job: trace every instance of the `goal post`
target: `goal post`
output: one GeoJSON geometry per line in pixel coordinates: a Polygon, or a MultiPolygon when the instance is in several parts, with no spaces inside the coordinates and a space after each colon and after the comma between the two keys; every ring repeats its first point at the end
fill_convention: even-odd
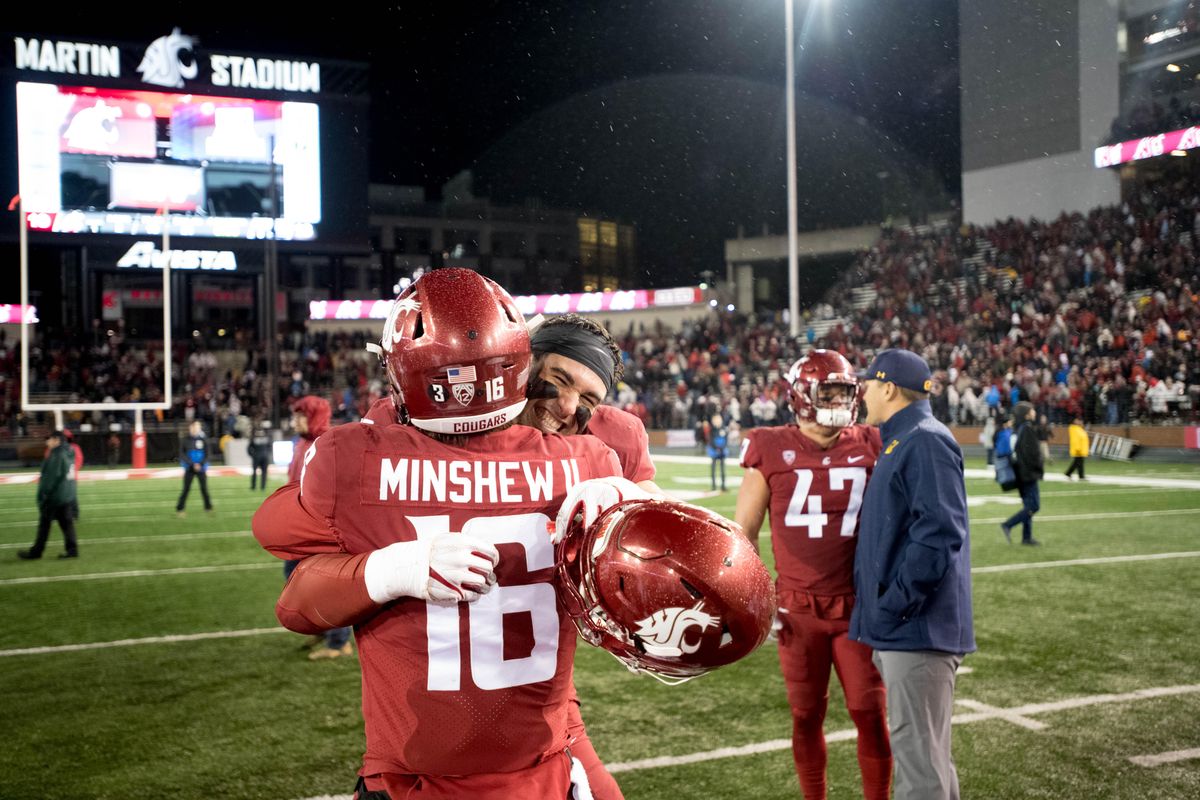
{"type": "MultiPolygon", "coordinates": [[[[143,426],[144,411],[169,410],[173,403],[173,364],[171,320],[170,257],[170,215],[165,208],[160,211],[164,257],[162,271],[162,300],[163,328],[162,351],[164,379],[163,400],[156,402],[88,402],[83,403],[37,402],[30,399],[31,376],[29,369],[29,315],[22,313],[20,323],[21,338],[20,357],[20,404],[23,411],[46,411],[54,414],[56,429],[63,427],[63,413],[70,411],[134,411],[134,423],[132,458],[134,468],[146,467],[146,438],[143,426]]],[[[23,205],[19,193],[8,206],[11,210],[15,204],[19,219],[20,299],[22,309],[29,308],[29,251],[28,234],[29,222],[23,210],[23,205]]]]}

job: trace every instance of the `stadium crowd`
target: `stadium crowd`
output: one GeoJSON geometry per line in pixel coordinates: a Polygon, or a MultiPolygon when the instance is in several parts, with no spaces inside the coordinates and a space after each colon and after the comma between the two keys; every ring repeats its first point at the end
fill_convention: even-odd
{"type": "MultiPolygon", "coordinates": [[[[673,332],[655,325],[613,331],[626,355],[625,377],[611,401],[641,417],[649,428],[693,428],[718,415],[745,428],[787,421],[779,378],[790,363],[813,345],[838,349],[861,369],[877,349],[900,346],[920,353],[935,369],[934,412],[943,422],[975,424],[1027,400],[1057,425],[1079,416],[1088,424],[1141,424],[1195,419],[1200,403],[1200,365],[1194,336],[1200,327],[1200,274],[1194,245],[1200,234],[1200,195],[1189,181],[1148,185],[1120,205],[1045,221],[1008,219],[996,225],[884,230],[876,245],[864,252],[806,316],[803,335],[793,342],[778,314],[748,318],[713,311],[673,332]]],[[[65,342],[35,342],[30,363],[40,380],[33,390],[85,401],[153,399],[162,384],[162,358],[114,338],[90,333],[65,342]]],[[[285,404],[312,392],[331,399],[336,419],[358,419],[386,389],[374,358],[364,347],[369,333],[294,332],[281,340],[279,396],[285,404]]],[[[265,349],[248,343],[243,351],[212,351],[196,338],[175,345],[175,418],[204,420],[215,431],[234,430],[238,420],[263,415],[268,395],[265,349]]],[[[16,348],[0,338],[0,422],[4,431],[19,432],[16,348]]]]}

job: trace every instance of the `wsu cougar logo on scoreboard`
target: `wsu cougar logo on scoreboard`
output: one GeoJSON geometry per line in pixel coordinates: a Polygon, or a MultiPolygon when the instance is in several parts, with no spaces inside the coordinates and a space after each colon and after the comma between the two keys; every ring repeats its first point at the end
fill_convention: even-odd
{"type": "Polygon", "coordinates": [[[680,608],[676,607],[663,609],[636,623],[638,627],[636,635],[640,637],[648,654],[661,657],[676,657],[696,652],[700,643],[698,636],[693,644],[684,639],[690,628],[698,627],[701,632],[718,624],[719,619],[702,610],[703,600],[691,608],[680,608]]]}

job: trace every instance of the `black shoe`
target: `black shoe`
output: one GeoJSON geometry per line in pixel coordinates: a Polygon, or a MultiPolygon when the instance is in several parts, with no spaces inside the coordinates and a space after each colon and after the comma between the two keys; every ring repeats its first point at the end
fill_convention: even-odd
{"type": "Polygon", "coordinates": [[[1003,536],[1010,545],[1012,543],[1011,538],[1011,531],[1010,527],[1002,523],[1000,526],[1003,536]]]}
{"type": "Polygon", "coordinates": [[[31,550],[19,550],[17,554],[18,558],[22,560],[34,560],[42,558],[40,553],[35,553],[31,550]]]}
{"type": "Polygon", "coordinates": [[[1040,541],[1031,538],[1031,539],[1021,541],[1021,544],[1027,546],[1039,546],[1041,545],[1040,541]]]}
{"type": "Polygon", "coordinates": [[[65,559],[78,558],[79,554],[76,552],[63,552],[58,555],[58,559],[65,559]]]}

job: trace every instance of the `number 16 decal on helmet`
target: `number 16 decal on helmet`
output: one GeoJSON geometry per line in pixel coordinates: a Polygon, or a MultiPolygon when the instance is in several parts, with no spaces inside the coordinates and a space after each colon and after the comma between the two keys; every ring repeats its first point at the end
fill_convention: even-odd
{"type": "Polygon", "coordinates": [[[559,602],[575,623],[585,641],[608,651],[633,671],[647,673],[666,683],[678,683],[738,660],[754,651],[767,637],[775,612],[775,593],[770,575],[754,549],[733,523],[706,509],[673,500],[645,499],[620,502],[604,512],[585,530],[577,525],[568,530],[556,550],[559,602]]]}

